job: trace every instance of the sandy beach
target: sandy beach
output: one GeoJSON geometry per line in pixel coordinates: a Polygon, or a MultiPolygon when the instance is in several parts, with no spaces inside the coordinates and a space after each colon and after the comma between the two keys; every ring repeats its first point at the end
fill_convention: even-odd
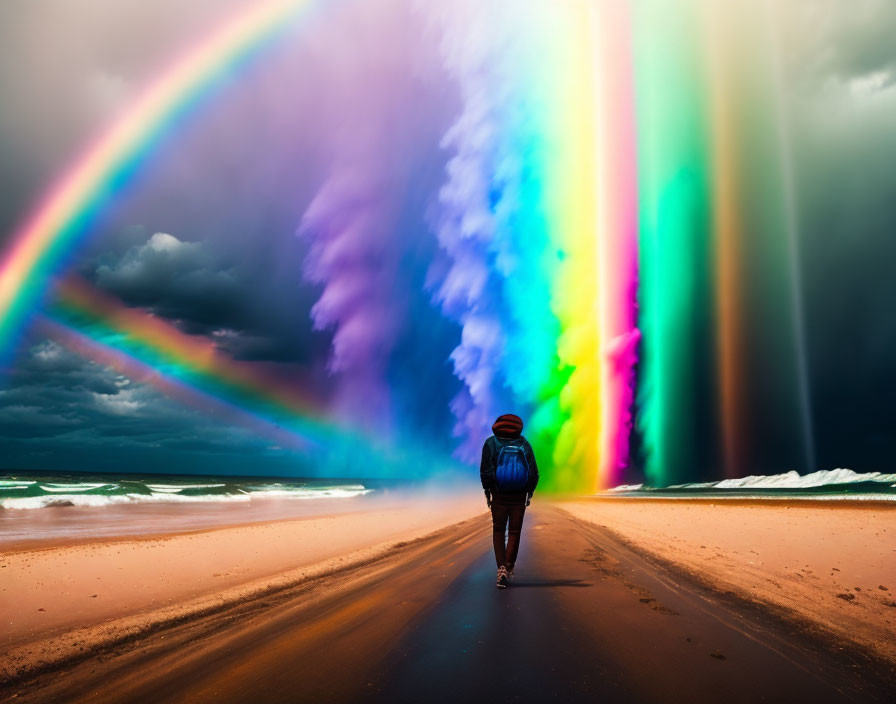
{"type": "Polygon", "coordinates": [[[764,500],[760,501],[591,499],[560,504],[574,516],[607,528],[651,554],[681,566],[722,589],[734,591],[762,603],[787,610],[842,637],[856,641],[896,664],[896,502],[764,500]]]}
{"type": "Polygon", "coordinates": [[[523,700],[691,701],[722,697],[733,702],[813,696],[820,701],[886,701],[896,690],[896,653],[893,648],[896,511],[884,504],[674,501],[611,499],[535,501],[527,516],[516,584],[504,592],[495,590],[489,522],[480,496],[468,495],[333,515],[207,529],[162,536],[126,537],[5,552],[2,557],[3,676],[0,701],[251,701],[263,693],[266,701],[414,701],[424,686],[436,702],[483,696],[505,701],[524,691],[523,700]],[[509,690],[491,676],[493,657],[513,686],[509,690]],[[508,636],[521,648],[515,657],[500,655],[508,636]]]}
{"type": "Polygon", "coordinates": [[[150,534],[136,535],[133,521],[123,537],[66,537],[57,525],[67,519],[80,527],[90,518],[91,509],[65,508],[44,510],[55,513],[51,538],[11,543],[0,554],[0,621],[3,625],[0,650],[5,655],[1,672],[45,661],[56,661],[94,641],[104,641],[239,599],[370,558],[399,542],[411,540],[485,511],[481,496],[437,496],[423,494],[406,496],[403,501],[389,500],[350,504],[336,513],[261,522],[257,504],[251,512],[226,506],[205,519],[215,527],[160,534],[160,516],[175,526],[182,525],[192,507],[158,506],[150,516],[143,507],[125,507],[116,511],[119,516],[131,508],[150,534]],[[243,525],[221,526],[228,519],[243,525]]]}

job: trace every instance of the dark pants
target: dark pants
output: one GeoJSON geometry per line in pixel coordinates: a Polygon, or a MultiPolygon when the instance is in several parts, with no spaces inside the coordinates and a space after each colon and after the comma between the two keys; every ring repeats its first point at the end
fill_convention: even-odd
{"type": "Polygon", "coordinates": [[[513,569],[518,554],[521,532],[525,510],[525,498],[521,501],[505,501],[499,496],[494,496],[492,502],[491,510],[493,525],[493,542],[496,561],[498,567],[505,566],[509,569],[513,569]],[[505,548],[505,529],[507,533],[507,539],[505,548]]]}

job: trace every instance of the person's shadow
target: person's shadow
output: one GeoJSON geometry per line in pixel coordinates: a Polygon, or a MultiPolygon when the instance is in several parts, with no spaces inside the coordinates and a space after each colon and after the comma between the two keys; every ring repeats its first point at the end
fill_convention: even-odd
{"type": "Polygon", "coordinates": [[[511,582],[511,588],[528,587],[588,587],[592,584],[580,579],[552,580],[524,580],[515,580],[511,582]]]}

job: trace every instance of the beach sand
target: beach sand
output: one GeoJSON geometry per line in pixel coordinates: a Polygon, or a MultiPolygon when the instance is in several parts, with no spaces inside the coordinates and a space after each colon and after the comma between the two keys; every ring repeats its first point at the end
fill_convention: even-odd
{"type": "Polygon", "coordinates": [[[342,514],[208,529],[165,536],[128,537],[7,552],[1,558],[3,632],[0,701],[180,701],[203,702],[286,701],[416,701],[424,688],[430,701],[561,698],[565,701],[756,701],[812,696],[817,700],[891,701],[896,688],[896,653],[893,646],[896,511],[885,504],[606,499],[536,500],[527,515],[516,584],[506,591],[495,590],[489,522],[481,495],[440,497],[342,514]],[[505,637],[516,643],[514,654],[503,657],[505,637]]]}
{"type": "Polygon", "coordinates": [[[654,556],[676,563],[721,589],[730,590],[769,605],[786,609],[832,632],[870,648],[896,663],[896,502],[760,500],[658,499],[645,500],[613,498],[562,502],[561,507],[577,518],[601,525],[654,556]]]}
{"type": "MultiPolygon", "coordinates": [[[[69,511],[72,521],[82,526],[91,509],[64,508],[40,509],[43,514],[55,512],[53,538],[4,545],[0,557],[0,653],[5,654],[0,674],[33,661],[59,659],[71,650],[124,633],[138,632],[159,623],[203,612],[214,606],[371,558],[399,542],[409,541],[485,511],[481,495],[408,494],[400,501],[356,503],[352,512],[259,522],[258,501],[250,514],[235,506],[224,506],[209,519],[218,527],[158,535],[159,522],[139,511],[151,535],[133,535],[138,529],[130,524],[124,537],[64,537],[57,527],[69,511]],[[249,515],[255,523],[221,527],[225,513],[232,523],[242,523],[249,515]]],[[[187,505],[156,507],[156,512],[180,514],[190,511],[187,505]]],[[[171,514],[171,522],[178,526],[184,519],[171,514]]]]}

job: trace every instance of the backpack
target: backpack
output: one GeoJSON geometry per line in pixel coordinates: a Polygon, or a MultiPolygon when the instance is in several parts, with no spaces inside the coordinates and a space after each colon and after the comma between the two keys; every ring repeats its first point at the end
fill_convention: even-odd
{"type": "Polygon", "coordinates": [[[529,467],[524,448],[522,442],[511,442],[501,447],[497,458],[495,478],[497,491],[503,493],[520,492],[527,489],[529,478],[529,467]]]}

